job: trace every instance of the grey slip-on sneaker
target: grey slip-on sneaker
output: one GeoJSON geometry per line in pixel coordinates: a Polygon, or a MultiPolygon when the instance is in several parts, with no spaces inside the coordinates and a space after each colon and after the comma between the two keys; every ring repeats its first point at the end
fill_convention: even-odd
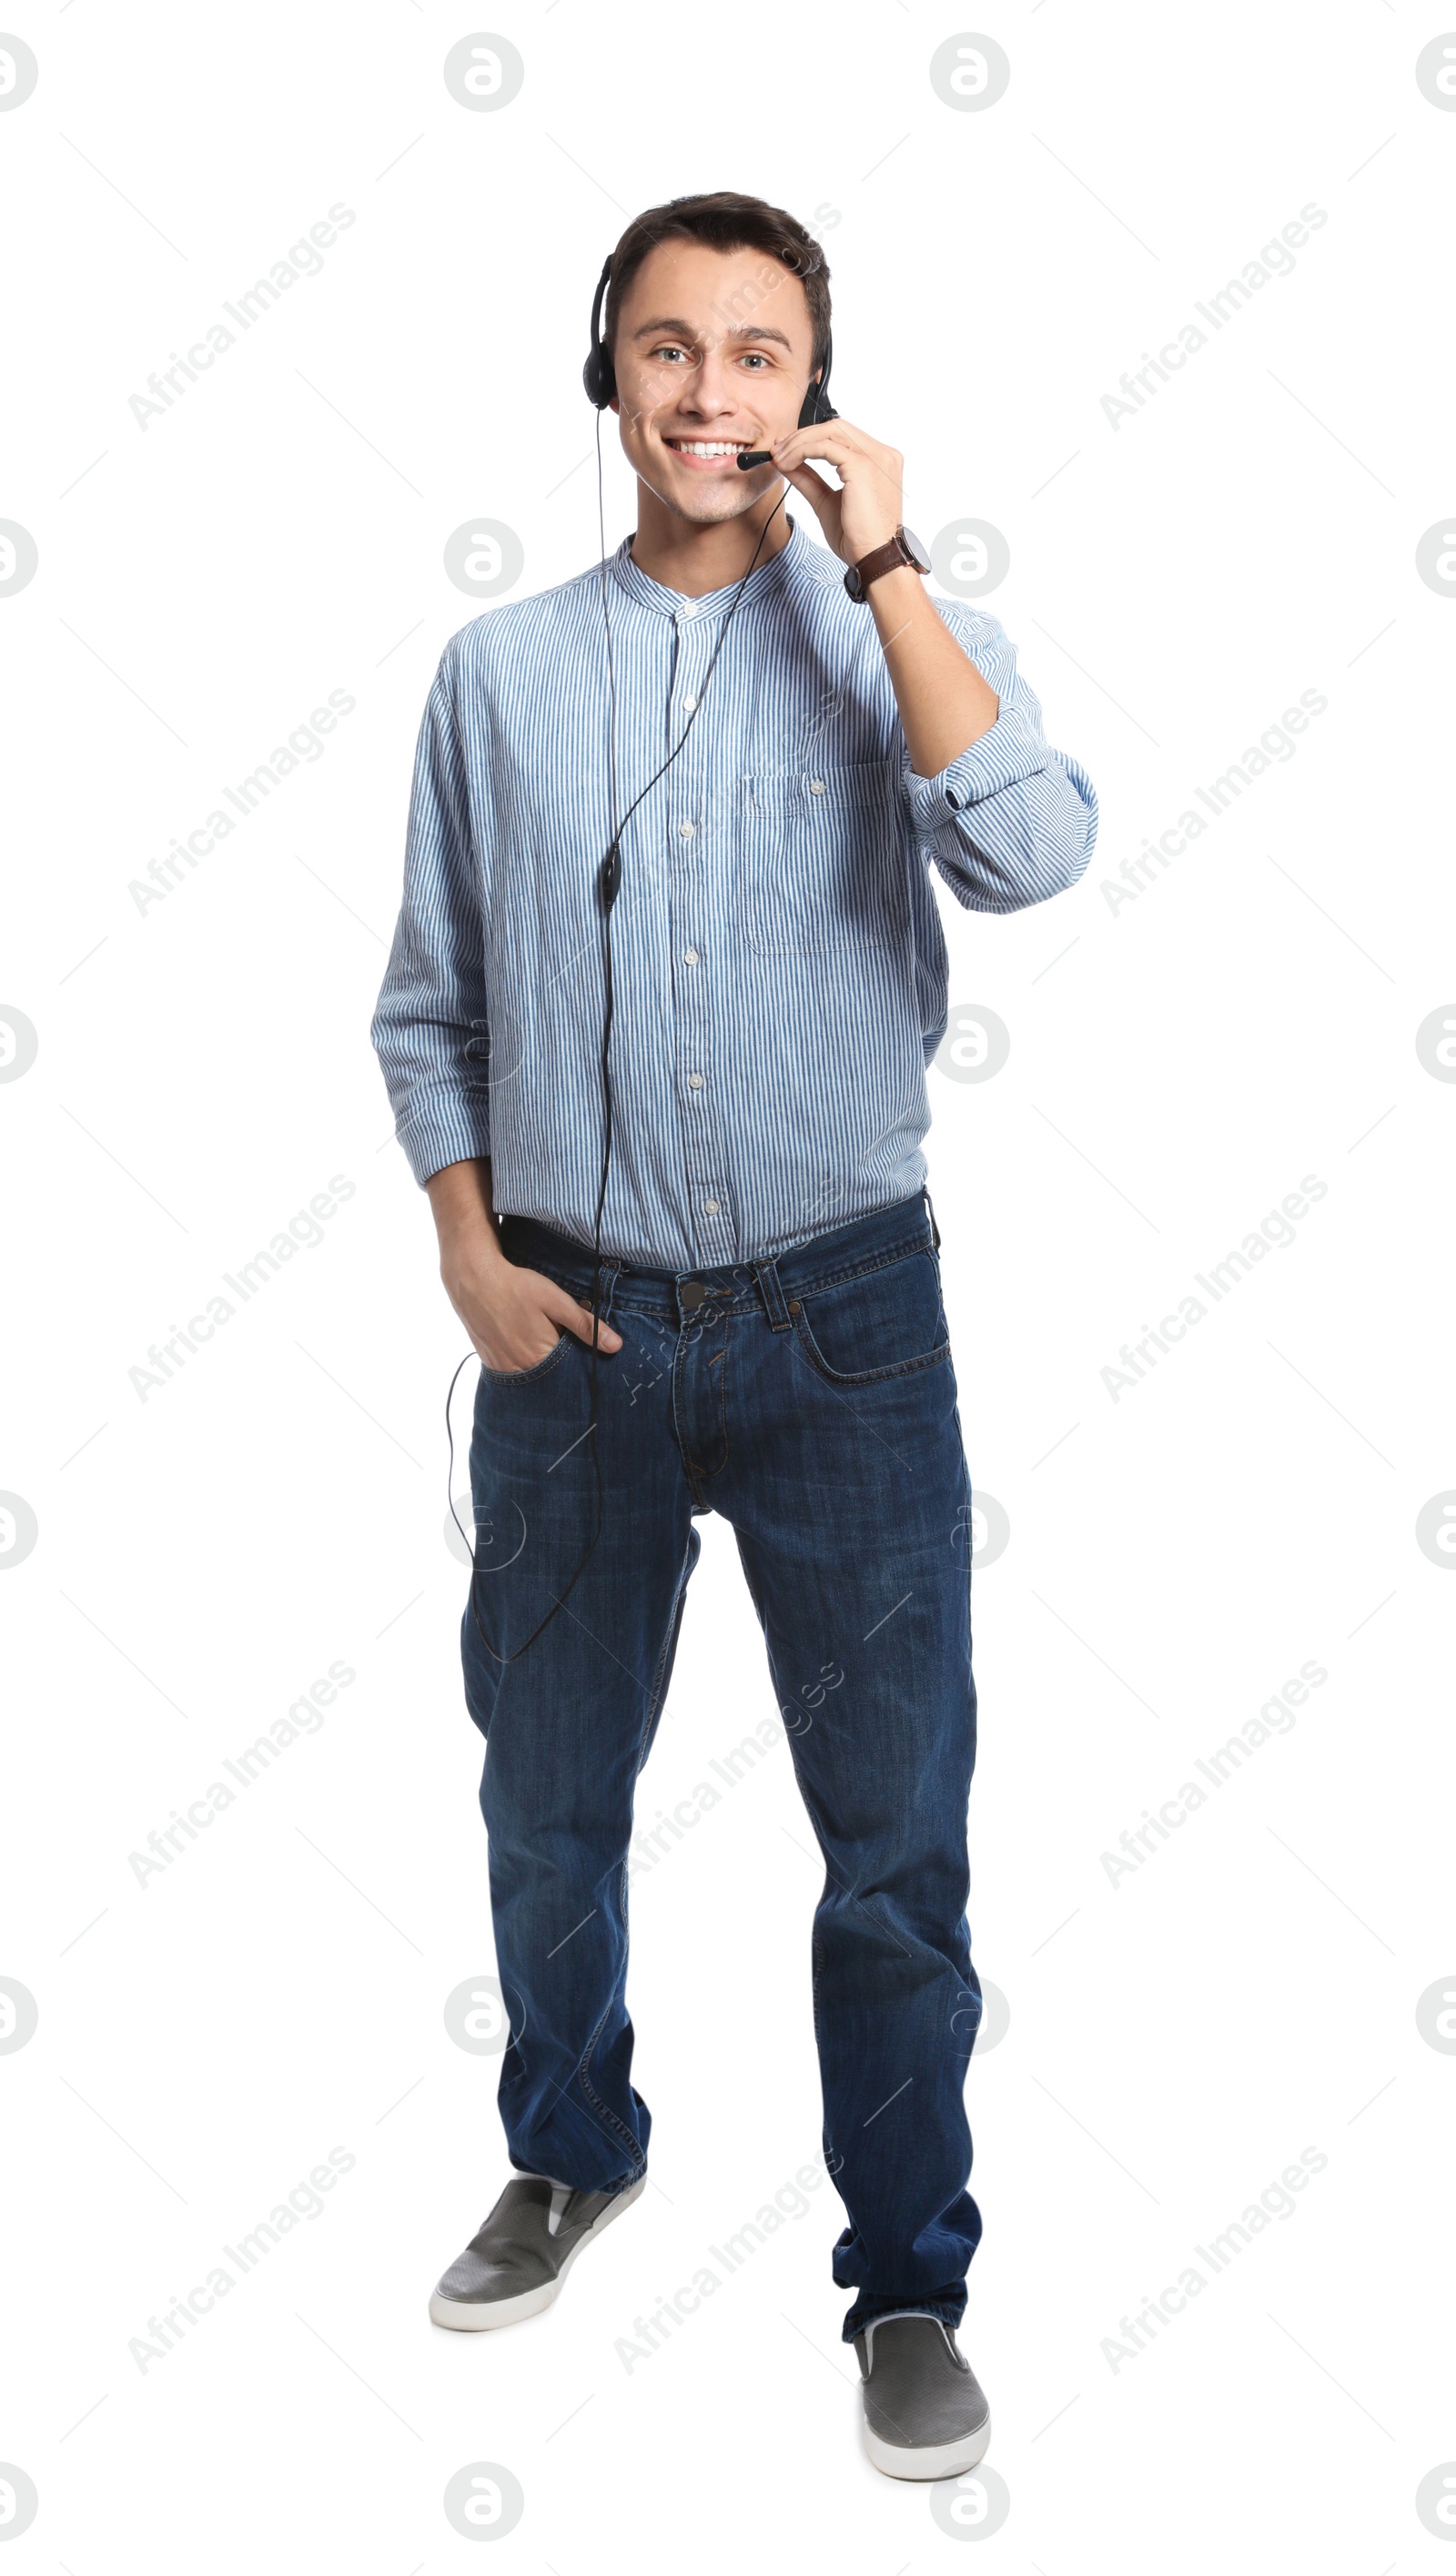
{"type": "Polygon", "coordinates": [[[980,2461],[990,2442],[989,2405],[951,2330],[937,2316],[910,2310],[872,2319],[853,2340],[861,2368],[865,2447],[872,2463],[885,2474],[901,2478],[933,2480],[957,2476],[980,2461]]]}
{"type": "Polygon", "coordinates": [[[616,2193],[572,2190],[543,2177],[517,2176],[508,2185],[468,2246],[443,2275],[429,2301],[429,2317],[440,2326],[471,2331],[508,2325],[538,2313],[553,2302],[577,2253],[639,2196],[646,2186],[645,2174],[616,2193]]]}

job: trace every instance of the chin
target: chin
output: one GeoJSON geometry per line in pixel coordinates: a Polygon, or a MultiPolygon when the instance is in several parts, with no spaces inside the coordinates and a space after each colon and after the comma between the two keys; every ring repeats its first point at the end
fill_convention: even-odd
{"type": "Polygon", "coordinates": [[[715,523],[743,514],[751,506],[755,496],[742,486],[736,490],[729,488],[705,495],[696,507],[676,500],[668,505],[677,509],[679,515],[695,524],[715,523]]]}
{"type": "Polygon", "coordinates": [[[748,487],[749,477],[738,476],[735,483],[717,482],[685,493],[654,482],[651,487],[665,508],[691,524],[707,524],[720,522],[743,513],[756,497],[748,487]]]}

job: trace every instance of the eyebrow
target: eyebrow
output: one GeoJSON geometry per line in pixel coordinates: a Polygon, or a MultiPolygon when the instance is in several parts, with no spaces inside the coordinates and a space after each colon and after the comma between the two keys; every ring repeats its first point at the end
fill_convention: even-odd
{"type": "MultiPolygon", "coordinates": [[[[690,341],[697,337],[693,326],[681,317],[657,317],[643,324],[631,337],[638,339],[663,331],[671,331],[690,341]]],[[[750,339],[775,341],[792,352],[792,345],[785,334],[769,326],[742,324],[733,327],[723,334],[726,339],[743,341],[750,339]]]]}

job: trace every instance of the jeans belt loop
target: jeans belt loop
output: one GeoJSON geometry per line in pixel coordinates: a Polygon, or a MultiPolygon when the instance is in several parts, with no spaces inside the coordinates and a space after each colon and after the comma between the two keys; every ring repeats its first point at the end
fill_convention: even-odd
{"type": "Polygon", "coordinates": [[[934,1249],[939,1251],[941,1238],[928,1186],[922,1183],[922,1194],[925,1199],[932,1230],[934,1249]]]}
{"type": "Polygon", "coordinates": [[[774,1257],[754,1263],[755,1273],[771,1326],[775,1333],[790,1329],[790,1319],[787,1306],[774,1257]]]}

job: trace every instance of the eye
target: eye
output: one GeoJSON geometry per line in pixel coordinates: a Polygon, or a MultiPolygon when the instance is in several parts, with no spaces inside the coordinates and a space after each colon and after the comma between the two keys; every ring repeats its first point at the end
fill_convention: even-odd
{"type": "Polygon", "coordinates": [[[756,369],[762,369],[767,367],[769,363],[765,353],[760,351],[750,351],[745,353],[745,363],[754,362],[756,369]]]}
{"type": "Polygon", "coordinates": [[[680,357],[686,357],[687,353],[681,344],[661,344],[650,353],[653,359],[675,356],[680,357]]]}

